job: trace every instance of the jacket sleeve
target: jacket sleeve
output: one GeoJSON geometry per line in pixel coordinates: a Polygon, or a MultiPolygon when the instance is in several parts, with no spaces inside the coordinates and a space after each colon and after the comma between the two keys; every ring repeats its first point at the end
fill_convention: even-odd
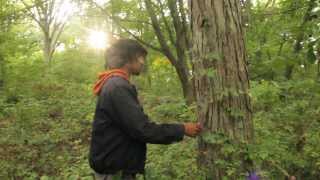
{"type": "Polygon", "coordinates": [[[157,124],[149,121],[148,116],[144,113],[142,108],[134,94],[130,88],[125,86],[116,86],[111,92],[111,98],[113,107],[117,114],[118,118],[115,123],[117,124],[134,139],[147,143],[158,144],[169,144],[178,141],[182,141],[184,134],[184,126],[181,124],[157,124]]]}

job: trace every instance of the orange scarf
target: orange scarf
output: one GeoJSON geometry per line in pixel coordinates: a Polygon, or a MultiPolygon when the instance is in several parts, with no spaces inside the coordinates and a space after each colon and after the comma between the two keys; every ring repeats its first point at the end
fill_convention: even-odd
{"type": "Polygon", "coordinates": [[[94,86],[93,91],[95,95],[99,95],[100,92],[104,84],[105,82],[106,84],[107,80],[114,76],[118,76],[123,78],[129,81],[129,77],[128,73],[121,69],[111,69],[113,70],[108,70],[99,74],[98,79],[94,86]]]}

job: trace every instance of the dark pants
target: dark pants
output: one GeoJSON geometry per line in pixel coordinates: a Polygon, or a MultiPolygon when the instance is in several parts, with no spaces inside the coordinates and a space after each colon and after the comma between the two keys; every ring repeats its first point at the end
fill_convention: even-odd
{"type": "MultiPolygon", "coordinates": [[[[113,180],[117,177],[115,176],[120,176],[118,175],[114,175],[100,174],[95,172],[95,180],[113,180]]],[[[121,176],[121,180],[136,180],[136,175],[134,174],[122,174],[121,176]]]]}

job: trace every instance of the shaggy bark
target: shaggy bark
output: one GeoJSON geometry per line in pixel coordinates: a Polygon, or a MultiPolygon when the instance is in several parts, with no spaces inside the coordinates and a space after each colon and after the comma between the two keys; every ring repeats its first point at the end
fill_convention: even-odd
{"type": "Polygon", "coordinates": [[[207,178],[212,179],[221,179],[227,175],[227,168],[217,165],[219,160],[223,160],[229,163],[239,161],[240,165],[236,173],[228,177],[232,179],[237,179],[241,173],[247,172],[247,164],[242,155],[226,157],[222,149],[226,144],[239,145],[250,142],[253,137],[253,130],[251,106],[249,95],[248,93],[249,85],[244,38],[240,1],[234,0],[205,0],[201,1],[190,1],[192,38],[193,42],[192,51],[192,61],[194,66],[195,76],[195,88],[198,113],[198,119],[203,125],[205,129],[205,134],[210,134],[214,136],[224,138],[224,142],[221,144],[214,142],[208,142],[203,135],[199,141],[199,162],[201,166],[207,168],[207,178]]]}

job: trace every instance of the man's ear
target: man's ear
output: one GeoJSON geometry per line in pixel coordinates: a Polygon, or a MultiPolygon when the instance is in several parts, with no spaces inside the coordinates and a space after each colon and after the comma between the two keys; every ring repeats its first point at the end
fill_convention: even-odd
{"type": "Polygon", "coordinates": [[[137,60],[139,63],[144,64],[144,60],[143,57],[139,57],[137,60]]]}

